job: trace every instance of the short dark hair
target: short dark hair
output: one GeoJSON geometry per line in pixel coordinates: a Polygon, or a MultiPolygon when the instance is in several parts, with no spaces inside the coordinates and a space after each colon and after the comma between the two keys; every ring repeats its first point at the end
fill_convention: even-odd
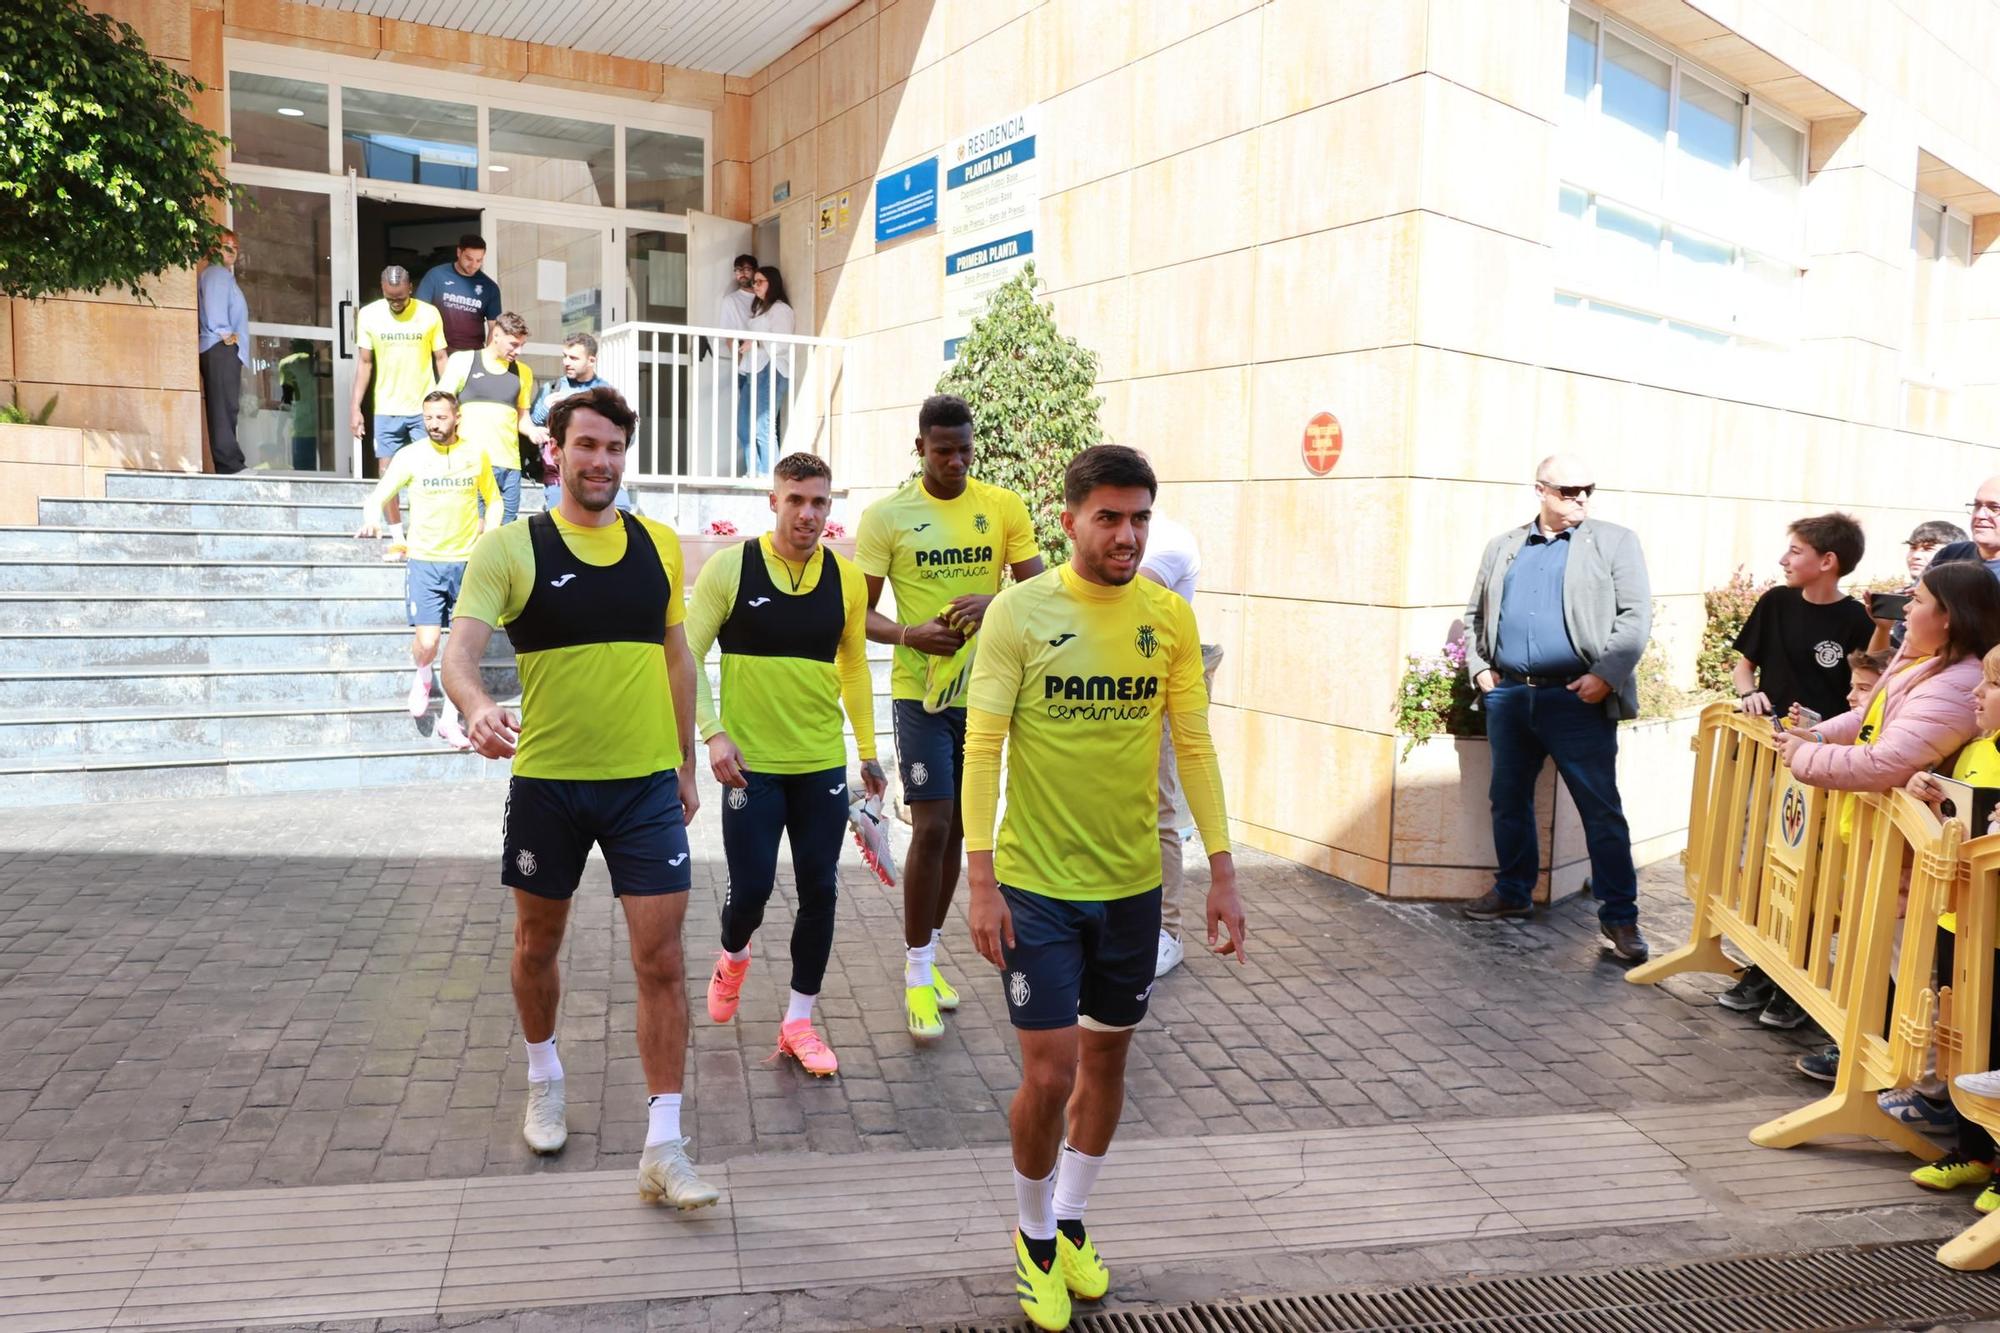
{"type": "Polygon", "coordinates": [[[595,337],[590,333],[578,331],[569,334],[564,337],[562,345],[566,348],[570,346],[581,346],[587,355],[594,358],[598,352],[598,343],[595,337]]]}
{"type": "Polygon", "coordinates": [[[565,442],[571,418],[576,411],[586,409],[593,411],[609,420],[620,430],[629,446],[637,423],[637,415],[618,391],[606,384],[563,398],[550,409],[547,427],[556,445],[560,448],[565,442]]]}
{"type": "Polygon", "coordinates": [[[1834,555],[1839,575],[1844,578],[1857,567],[1865,551],[1865,536],[1860,522],[1846,513],[1835,512],[1797,520],[1787,529],[1818,553],[1834,555]]]}
{"type": "Polygon", "coordinates": [[[1866,649],[1857,649],[1849,652],[1846,660],[1851,671],[1866,671],[1879,676],[1886,671],[1892,657],[1887,651],[1873,652],[1866,649]]]}
{"type": "Polygon", "coordinates": [[[1911,546],[1926,545],[1940,546],[1969,540],[1967,532],[1954,523],[1946,520],[1930,520],[1919,524],[1912,532],[1906,544],[1911,546]]]}
{"type": "Polygon", "coordinates": [[[961,397],[951,394],[936,394],[926,399],[920,409],[918,424],[919,437],[927,435],[933,426],[951,429],[974,426],[974,419],[969,404],[961,397]]]}
{"type": "Polygon", "coordinates": [[[774,483],[779,480],[802,481],[817,477],[826,479],[831,484],[831,469],[827,462],[818,456],[807,452],[795,452],[782,457],[773,468],[774,483]]]}
{"type": "Polygon", "coordinates": [[[523,317],[515,311],[505,311],[493,321],[494,326],[510,336],[524,338],[529,337],[529,326],[523,317]]]}
{"type": "Polygon", "coordinates": [[[476,233],[465,233],[460,236],[456,243],[456,250],[475,249],[483,251],[488,248],[485,239],[476,233]]]}
{"type": "Polygon", "coordinates": [[[454,392],[440,388],[433,388],[424,397],[422,401],[426,405],[433,401],[446,401],[451,403],[455,409],[459,406],[459,399],[454,392]]]}
{"type": "Polygon", "coordinates": [[[1143,455],[1128,446],[1107,444],[1088,447],[1072,458],[1065,471],[1063,491],[1065,505],[1073,510],[1080,507],[1094,489],[1104,486],[1117,487],[1144,487],[1153,496],[1157,497],[1157,480],[1152,468],[1143,455]]]}
{"type": "Polygon", "coordinates": [[[754,268],[758,267],[758,262],[755,256],[750,254],[740,254],[732,261],[732,270],[746,266],[754,268]]]}

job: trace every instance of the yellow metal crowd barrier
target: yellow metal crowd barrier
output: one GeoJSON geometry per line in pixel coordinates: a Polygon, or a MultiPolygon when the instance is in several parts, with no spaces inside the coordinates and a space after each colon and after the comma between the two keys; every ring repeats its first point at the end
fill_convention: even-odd
{"type": "Polygon", "coordinates": [[[1797,1002],[1838,1044],[1842,1055],[1831,1094],[1759,1127],[1749,1137],[1763,1147],[1786,1148],[1819,1137],[1855,1134],[1890,1140],[1928,1162],[1943,1154],[1927,1137],[1879,1110],[1876,1092],[1909,1085],[1922,1077],[1933,1040],[1937,1003],[1933,981],[1937,915],[1951,895],[1959,864],[1960,825],[1941,821],[1906,792],[1855,795],[1821,790],[1797,782],[1778,758],[1771,723],[1717,703],[1702,714],[1685,868],[1695,912],[1690,943],[1628,972],[1628,981],[1645,984],[1688,971],[1735,974],[1739,966],[1721,948],[1725,940],[1797,1002]],[[1898,921],[1906,917],[1910,927],[1897,947],[1898,921]]]}
{"type": "MultiPolygon", "coordinates": [[[[1985,836],[1966,842],[1954,898],[1957,926],[1952,973],[1941,992],[1936,1039],[1938,1074],[1949,1082],[1962,1074],[1986,1072],[1990,1066],[1993,988],[1996,983],[1994,945],[2000,937],[2000,836],[1985,836]]],[[[1937,1258],[1951,1267],[1967,1270],[1986,1269],[2000,1259],[2000,1212],[1986,1217],[1940,1248],[1937,1258]]],[[[1969,1093],[1953,1085],[1950,1092],[1958,1112],[1993,1134],[2000,1134],[2000,1099],[1969,1093]]]]}

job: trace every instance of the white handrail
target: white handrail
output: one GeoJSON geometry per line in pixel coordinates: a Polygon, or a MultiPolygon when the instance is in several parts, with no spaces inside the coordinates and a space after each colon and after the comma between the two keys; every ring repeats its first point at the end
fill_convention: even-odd
{"type": "Polygon", "coordinates": [[[604,331],[599,336],[599,373],[623,392],[641,418],[628,457],[627,473],[637,479],[672,481],[677,521],[680,517],[682,482],[762,484],[776,458],[796,449],[831,458],[836,436],[846,431],[846,402],[841,390],[853,350],[843,338],[629,321],[604,331]],[[768,431],[769,449],[758,466],[756,445],[768,431]],[[764,362],[754,373],[745,365],[764,362]]]}

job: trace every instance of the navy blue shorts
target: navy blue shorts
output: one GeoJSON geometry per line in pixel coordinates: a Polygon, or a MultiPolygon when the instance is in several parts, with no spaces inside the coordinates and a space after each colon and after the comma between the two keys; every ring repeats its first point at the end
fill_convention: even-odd
{"type": "Polygon", "coordinates": [[[504,821],[501,883],[541,897],[565,901],[574,894],[593,843],[603,850],[614,895],[648,896],[687,891],[691,884],[690,850],[675,771],[667,770],[649,776],[604,780],[567,780],[514,776],[510,782],[504,821]]]}
{"type": "Polygon", "coordinates": [[[428,438],[422,415],[388,415],[378,414],[373,417],[373,449],[377,459],[386,461],[406,445],[421,442],[428,438]]]}
{"type": "Polygon", "coordinates": [[[1134,1028],[1145,1016],[1158,956],[1162,896],[1160,889],[1109,901],[1076,901],[1051,897],[1001,884],[1000,890],[1011,914],[1015,945],[1003,950],[1006,999],[1014,1027],[1031,1030],[1057,1029],[1075,1025],[1113,1031],[1134,1028]]]}
{"type": "Polygon", "coordinates": [[[412,626],[431,626],[448,627],[466,568],[465,562],[437,562],[410,560],[406,567],[406,588],[408,623],[412,626]]]}
{"type": "Polygon", "coordinates": [[[948,708],[935,714],[926,712],[921,701],[896,699],[891,707],[905,802],[955,800],[962,785],[967,712],[964,707],[948,708]]]}

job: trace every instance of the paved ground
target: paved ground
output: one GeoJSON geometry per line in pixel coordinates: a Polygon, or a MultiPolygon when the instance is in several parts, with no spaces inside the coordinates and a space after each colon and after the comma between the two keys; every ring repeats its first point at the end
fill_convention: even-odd
{"type": "MultiPolygon", "coordinates": [[[[230,1188],[439,1179],[622,1167],[635,1162],[644,1131],[643,1088],[632,1047],[633,991],[619,917],[595,863],[579,899],[566,956],[562,1041],[570,1086],[571,1146],[557,1161],[531,1159],[517,1139],[524,1075],[507,981],[511,910],[495,879],[502,788],[474,785],[0,813],[0,1196],[11,1202],[230,1188]]],[[[1535,925],[1472,926],[1444,908],[1391,903],[1280,861],[1248,854],[1240,862],[1253,925],[1249,968],[1198,955],[1162,985],[1135,1049],[1125,1133],[1140,1136],[1223,1134],[1813,1095],[1787,1064],[1804,1039],[1776,1036],[1707,1002],[1712,978],[1633,988],[1599,947],[1589,904],[1568,903],[1535,925]]],[[[966,999],[945,1040],[919,1051],[901,1029],[897,909],[854,860],[824,998],[825,1032],[844,1062],[839,1080],[814,1084],[792,1066],[768,1066],[785,969],[760,962],[734,1028],[697,1023],[689,1092],[698,1157],[949,1148],[1000,1143],[1016,1067],[998,987],[956,926],[945,951],[966,999]]],[[[714,810],[698,819],[689,988],[698,1010],[723,881],[714,810]]],[[[1685,931],[1686,907],[1666,865],[1648,875],[1643,900],[1656,948],[1685,931]]],[[[779,958],[790,909],[774,901],[765,955],[779,958]]]]}

